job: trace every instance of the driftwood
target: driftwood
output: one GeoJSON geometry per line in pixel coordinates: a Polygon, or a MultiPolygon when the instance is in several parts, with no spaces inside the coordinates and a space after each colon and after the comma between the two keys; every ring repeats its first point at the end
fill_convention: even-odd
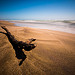
{"type": "Polygon", "coordinates": [[[15,38],[9,31],[5,26],[2,26],[0,27],[6,31],[6,33],[2,32],[0,32],[1,33],[5,34],[8,38],[9,42],[12,44],[13,48],[15,51],[16,56],[18,59],[22,59],[19,64],[20,66],[26,58],[26,56],[22,50],[23,49],[27,51],[29,51],[35,48],[37,46],[35,44],[31,44],[32,42],[36,40],[37,39],[30,38],[32,39],[30,39],[25,42],[16,40],[15,38]]]}

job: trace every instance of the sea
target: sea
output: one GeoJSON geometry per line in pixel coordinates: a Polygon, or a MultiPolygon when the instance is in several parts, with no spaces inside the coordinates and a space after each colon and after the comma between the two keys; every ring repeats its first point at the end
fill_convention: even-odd
{"type": "Polygon", "coordinates": [[[37,20],[11,20],[8,22],[14,23],[16,25],[14,26],[27,27],[35,28],[44,29],[53,30],[58,31],[70,33],[75,34],[75,21],[65,21],[67,20],[63,21],[50,21],[52,20],[47,21],[41,20],[43,21],[37,20]]]}

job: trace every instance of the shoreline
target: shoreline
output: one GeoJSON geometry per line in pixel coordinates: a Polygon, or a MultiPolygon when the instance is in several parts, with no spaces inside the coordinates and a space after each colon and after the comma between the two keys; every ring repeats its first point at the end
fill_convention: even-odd
{"type": "Polygon", "coordinates": [[[57,31],[69,33],[75,34],[75,26],[72,24],[75,24],[75,23],[71,22],[73,23],[66,23],[62,21],[60,22],[38,22],[40,21],[32,22],[19,22],[21,21],[16,22],[12,21],[14,22],[10,21],[8,22],[13,23],[16,25],[14,26],[27,27],[32,28],[45,29],[57,31]],[[70,25],[71,24],[73,25],[70,25]]]}
{"type": "MultiPolygon", "coordinates": [[[[71,34],[75,35],[75,34],[66,32],[54,30],[46,29],[37,28],[29,27],[24,27],[25,28],[36,29],[40,30],[44,30],[56,32],[62,33],[71,34]]],[[[3,25],[5,25],[18,27],[22,27],[23,26],[16,26],[15,23],[12,23],[8,21],[3,21],[4,20],[1,21],[0,19],[0,22],[3,22],[4,23],[3,25]],[[4,22],[7,22],[5,23],[4,22]],[[9,24],[10,24],[11,25],[9,25],[9,24]]]]}
{"type": "Polygon", "coordinates": [[[27,27],[17,26],[13,23],[8,22],[10,21],[0,21],[1,22],[2,22],[3,25],[15,27],[17,27],[21,28],[19,27],[24,28],[37,30],[49,31],[55,33],[55,32],[60,34],[64,34],[67,35],[67,34],[71,35],[75,35],[75,34],[70,33],[66,32],[53,30],[47,29],[43,29],[37,28],[27,27]]]}
{"type": "MultiPolygon", "coordinates": [[[[53,31],[64,33],[74,34],[75,36],[75,33],[67,32],[56,30],[49,29],[37,28],[31,27],[27,27],[26,28],[39,29],[43,30],[47,30],[50,31],[48,30],[53,31]]],[[[5,22],[9,22],[6,24],[13,24],[11,26],[21,27],[25,27],[26,26],[19,26],[14,24],[17,22],[13,23],[9,21],[0,20],[1,23],[1,21],[5,22]]],[[[27,22],[27,25],[29,23],[30,25],[30,22],[27,22]]],[[[18,23],[22,23],[24,22],[20,22],[18,23]]],[[[31,21],[31,23],[32,23],[32,22],[31,21]]]]}
{"type": "MultiPolygon", "coordinates": [[[[16,26],[12,23],[10,23],[6,21],[2,21],[2,23],[0,20],[0,26],[3,25],[5,25],[9,31],[10,31],[12,35],[14,35],[16,39],[22,41],[26,41],[26,40],[31,38],[35,38],[36,40],[37,41],[33,42],[37,44],[37,47],[29,52],[23,50],[24,52],[27,56],[27,57],[21,66],[18,65],[20,60],[18,60],[15,56],[15,52],[12,46],[8,40],[8,39],[4,34],[0,33],[0,75],[14,75],[12,74],[17,75],[15,74],[20,75],[26,75],[24,74],[28,75],[32,74],[33,75],[74,75],[75,71],[75,42],[75,34],[68,33],[57,31],[45,29],[30,28],[26,27],[22,27],[16,26]]],[[[0,28],[0,32],[5,32],[1,27],[0,28]]]]}

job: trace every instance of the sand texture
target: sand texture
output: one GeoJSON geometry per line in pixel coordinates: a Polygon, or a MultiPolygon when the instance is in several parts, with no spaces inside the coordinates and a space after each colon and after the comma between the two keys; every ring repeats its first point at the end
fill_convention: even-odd
{"type": "MultiPolygon", "coordinates": [[[[13,35],[14,35],[17,40],[26,41],[27,39],[34,38],[36,39],[35,43],[37,44],[37,47],[34,49],[28,52],[28,51],[23,50],[24,52],[27,56],[27,57],[21,66],[19,66],[19,64],[20,60],[15,57],[15,52],[11,44],[8,40],[7,36],[4,34],[0,33],[0,75],[75,75],[75,34],[71,34],[62,32],[55,31],[44,29],[38,29],[23,27],[14,26],[14,24],[12,23],[10,23],[6,21],[0,21],[0,26],[2,25],[5,25],[11,33],[13,35]]],[[[0,28],[0,32],[6,32],[0,27],[0,28]]]]}

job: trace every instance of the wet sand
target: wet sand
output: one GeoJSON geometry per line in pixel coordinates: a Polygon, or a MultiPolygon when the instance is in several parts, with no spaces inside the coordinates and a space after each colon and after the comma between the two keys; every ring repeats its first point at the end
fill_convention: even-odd
{"type": "MultiPolygon", "coordinates": [[[[75,75],[75,34],[72,34],[63,32],[55,31],[44,29],[31,28],[25,27],[14,26],[14,24],[12,23],[10,23],[6,21],[0,21],[0,26],[2,25],[5,25],[9,30],[12,34],[13,35],[14,35],[17,40],[25,41],[30,38],[33,38],[38,39],[34,42],[37,43],[37,47],[29,52],[23,50],[24,52],[27,56],[27,57],[21,66],[19,66],[20,59],[19,61],[15,56],[15,52],[12,46],[8,40],[7,36],[3,35],[5,34],[0,33],[0,75],[75,75]]],[[[0,28],[0,32],[6,32],[0,27],[0,28]]]]}

